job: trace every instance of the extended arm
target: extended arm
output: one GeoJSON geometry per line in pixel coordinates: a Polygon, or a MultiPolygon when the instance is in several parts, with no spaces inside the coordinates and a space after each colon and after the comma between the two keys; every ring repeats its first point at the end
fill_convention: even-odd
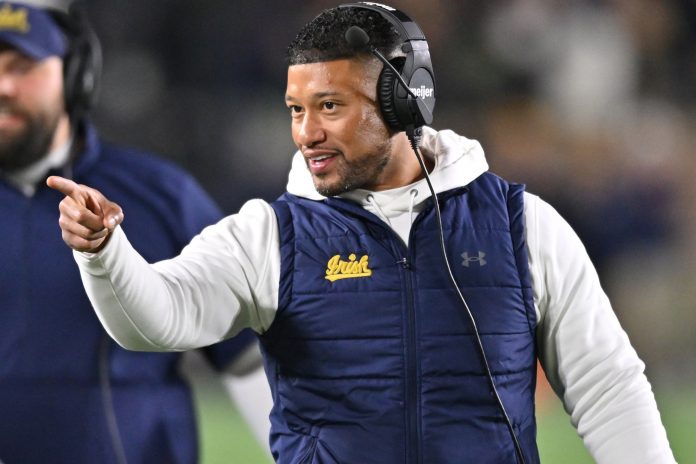
{"type": "Polygon", "coordinates": [[[531,195],[526,196],[527,235],[530,254],[529,258],[534,280],[535,299],[541,315],[537,336],[541,363],[553,388],[560,397],[587,449],[598,463],[675,463],[660,417],[651,387],[644,373],[644,365],[631,345],[625,332],[621,327],[601,286],[596,272],[582,244],[570,227],[548,204],[531,195]]]}
{"type": "Polygon", "coordinates": [[[279,266],[279,252],[275,215],[268,204],[260,200],[248,202],[237,215],[230,216],[207,228],[186,247],[178,257],[150,265],[132,247],[120,227],[106,228],[98,223],[110,224],[107,218],[124,214],[96,191],[76,184],[49,181],[49,185],[68,195],[61,204],[61,226],[66,243],[76,250],[75,255],[87,293],[102,323],[113,338],[124,347],[135,350],[151,351],[184,350],[211,344],[233,335],[246,326],[263,333],[274,317],[277,298],[277,270],[279,266]],[[108,231],[102,238],[101,228],[108,231]],[[89,239],[97,233],[98,239],[89,239]]]}

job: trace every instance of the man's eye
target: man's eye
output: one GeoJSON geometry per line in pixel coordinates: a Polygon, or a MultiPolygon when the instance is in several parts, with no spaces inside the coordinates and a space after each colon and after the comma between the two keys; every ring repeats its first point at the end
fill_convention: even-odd
{"type": "Polygon", "coordinates": [[[292,105],[288,107],[291,113],[291,114],[295,114],[303,112],[302,111],[302,107],[301,107],[297,105],[292,105]]]}
{"type": "Polygon", "coordinates": [[[329,110],[333,110],[336,108],[336,104],[334,102],[328,101],[330,102],[325,102],[323,105],[325,109],[329,110]]]}
{"type": "Polygon", "coordinates": [[[21,58],[13,61],[10,67],[10,71],[17,74],[25,74],[29,72],[36,66],[35,62],[29,59],[25,58],[21,58]]]}

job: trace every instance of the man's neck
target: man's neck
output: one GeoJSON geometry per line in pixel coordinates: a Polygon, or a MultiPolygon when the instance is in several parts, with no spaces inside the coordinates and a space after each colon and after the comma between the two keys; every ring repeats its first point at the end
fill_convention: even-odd
{"type": "Polygon", "coordinates": [[[32,164],[20,170],[9,173],[3,173],[3,177],[24,193],[25,196],[29,197],[33,196],[36,191],[38,184],[43,181],[47,173],[52,169],[59,169],[66,165],[69,161],[73,140],[68,138],[62,145],[52,150],[44,157],[32,164]]]}

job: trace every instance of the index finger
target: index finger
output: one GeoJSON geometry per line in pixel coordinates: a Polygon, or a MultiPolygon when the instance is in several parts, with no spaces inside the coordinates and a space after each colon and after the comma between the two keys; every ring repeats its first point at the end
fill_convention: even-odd
{"type": "Polygon", "coordinates": [[[47,185],[51,188],[56,190],[62,193],[67,196],[74,198],[73,195],[78,189],[78,185],[73,181],[69,179],[58,176],[49,176],[46,181],[47,185]]]}

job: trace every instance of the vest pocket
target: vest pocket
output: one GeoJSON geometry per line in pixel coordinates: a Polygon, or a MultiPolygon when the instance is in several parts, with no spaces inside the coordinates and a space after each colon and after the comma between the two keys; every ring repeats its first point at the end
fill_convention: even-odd
{"type": "Polygon", "coordinates": [[[312,427],[309,435],[301,432],[295,431],[298,435],[301,442],[301,449],[295,462],[299,464],[339,464],[339,462],[330,449],[320,438],[320,427],[312,427]]]}

